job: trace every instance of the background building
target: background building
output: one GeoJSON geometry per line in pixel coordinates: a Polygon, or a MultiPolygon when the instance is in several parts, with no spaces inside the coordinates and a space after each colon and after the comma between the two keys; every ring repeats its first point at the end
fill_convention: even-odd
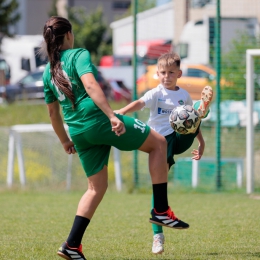
{"type": "MultiPolygon", "coordinates": [[[[189,63],[197,63],[210,64],[213,60],[213,55],[211,51],[214,44],[214,27],[216,11],[216,1],[210,0],[175,0],[171,1],[157,1],[157,7],[148,10],[137,15],[137,41],[149,41],[158,39],[171,40],[173,44],[173,48],[182,56],[183,60],[189,63]]],[[[259,34],[260,9],[260,1],[256,0],[252,0],[249,7],[247,0],[236,0],[236,11],[234,11],[234,2],[226,1],[221,1],[222,27],[221,32],[221,46],[223,52],[228,51],[228,47],[231,41],[236,37],[239,30],[247,32],[250,36],[255,36],[259,34]]],[[[114,55],[123,55],[123,52],[128,52],[124,54],[133,55],[122,46],[132,41],[133,37],[133,17],[128,17],[116,21],[111,24],[113,39],[113,51],[114,55]]]]}
{"type": "MultiPolygon", "coordinates": [[[[205,0],[201,1],[195,0],[190,1],[186,0],[173,0],[174,20],[174,43],[177,44],[178,42],[184,26],[188,21],[194,21],[203,19],[206,16],[215,17],[216,11],[216,1],[210,0],[205,0]],[[198,2],[204,2],[204,5],[202,4],[199,5],[198,2]]],[[[260,22],[260,0],[249,0],[251,1],[245,0],[227,1],[221,0],[221,17],[246,18],[257,18],[259,24],[260,22]]]]}
{"type": "MultiPolygon", "coordinates": [[[[18,11],[21,15],[21,19],[17,25],[12,28],[15,34],[24,35],[41,34],[42,30],[44,24],[48,18],[48,14],[53,6],[53,0],[17,0],[19,7],[18,11]]],[[[104,15],[104,21],[109,24],[117,19],[124,14],[124,13],[128,8],[131,2],[131,0],[82,0],[59,0],[60,5],[67,3],[69,7],[81,7],[85,8],[87,14],[94,12],[98,7],[102,7],[104,15]]]]}
{"type": "MultiPolygon", "coordinates": [[[[166,41],[168,40],[172,41],[174,34],[174,18],[173,5],[171,0],[170,2],[148,10],[138,14],[137,17],[137,37],[138,41],[149,41],[153,40],[162,39],[166,41]]],[[[114,22],[110,25],[112,29],[113,45],[113,53],[116,55],[122,55],[122,44],[133,42],[133,16],[124,18],[114,22]]],[[[127,50],[127,55],[132,55],[132,53],[127,50]]]]}

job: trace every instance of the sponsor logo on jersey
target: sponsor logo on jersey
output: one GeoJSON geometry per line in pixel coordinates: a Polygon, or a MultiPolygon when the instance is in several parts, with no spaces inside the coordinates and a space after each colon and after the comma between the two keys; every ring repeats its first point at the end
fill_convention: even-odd
{"type": "Polygon", "coordinates": [[[180,105],[184,105],[184,101],[183,100],[179,100],[178,102],[180,105]]]}
{"type": "Polygon", "coordinates": [[[170,114],[172,110],[170,109],[166,109],[158,107],[158,114],[170,114]]]}
{"type": "Polygon", "coordinates": [[[160,98],[158,98],[158,101],[162,101],[165,102],[167,100],[160,98]]]}

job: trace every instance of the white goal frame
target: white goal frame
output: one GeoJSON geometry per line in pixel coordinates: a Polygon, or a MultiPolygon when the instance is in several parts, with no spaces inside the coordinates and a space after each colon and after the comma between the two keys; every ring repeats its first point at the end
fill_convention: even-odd
{"type": "Polygon", "coordinates": [[[246,91],[247,111],[247,115],[246,138],[246,155],[247,161],[246,165],[247,179],[246,188],[247,194],[250,194],[254,192],[254,134],[253,115],[254,93],[254,56],[260,56],[260,49],[248,49],[246,52],[246,91]]]}
{"type": "MultiPolygon", "coordinates": [[[[54,131],[51,124],[32,124],[30,125],[15,125],[10,128],[8,147],[8,152],[7,175],[7,186],[10,188],[13,184],[14,170],[15,150],[16,150],[18,162],[20,182],[22,186],[26,186],[26,174],[25,170],[24,163],[23,149],[21,144],[20,135],[22,133],[43,132],[47,132],[54,131]]],[[[115,182],[117,191],[122,191],[122,179],[120,157],[120,152],[117,148],[113,147],[114,159],[115,182]]],[[[67,190],[69,190],[71,186],[71,175],[72,155],[68,155],[68,166],[66,180],[67,178],[67,190]]],[[[64,125],[66,132],[68,129],[67,125],[64,125]]]]}

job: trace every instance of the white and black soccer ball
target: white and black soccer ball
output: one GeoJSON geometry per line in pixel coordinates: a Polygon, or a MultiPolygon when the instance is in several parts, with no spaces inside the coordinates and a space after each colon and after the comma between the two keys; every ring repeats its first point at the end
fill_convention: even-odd
{"type": "Polygon", "coordinates": [[[183,105],[177,107],[173,109],[170,115],[169,120],[171,126],[174,130],[175,131],[180,134],[187,134],[194,133],[196,130],[200,122],[199,114],[192,106],[188,105],[183,105]]]}

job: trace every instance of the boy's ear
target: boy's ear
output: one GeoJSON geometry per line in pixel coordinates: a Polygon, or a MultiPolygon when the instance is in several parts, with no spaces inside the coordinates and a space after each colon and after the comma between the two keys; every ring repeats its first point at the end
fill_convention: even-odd
{"type": "Polygon", "coordinates": [[[178,78],[180,78],[182,75],[182,70],[179,70],[178,74],[178,78]]]}

